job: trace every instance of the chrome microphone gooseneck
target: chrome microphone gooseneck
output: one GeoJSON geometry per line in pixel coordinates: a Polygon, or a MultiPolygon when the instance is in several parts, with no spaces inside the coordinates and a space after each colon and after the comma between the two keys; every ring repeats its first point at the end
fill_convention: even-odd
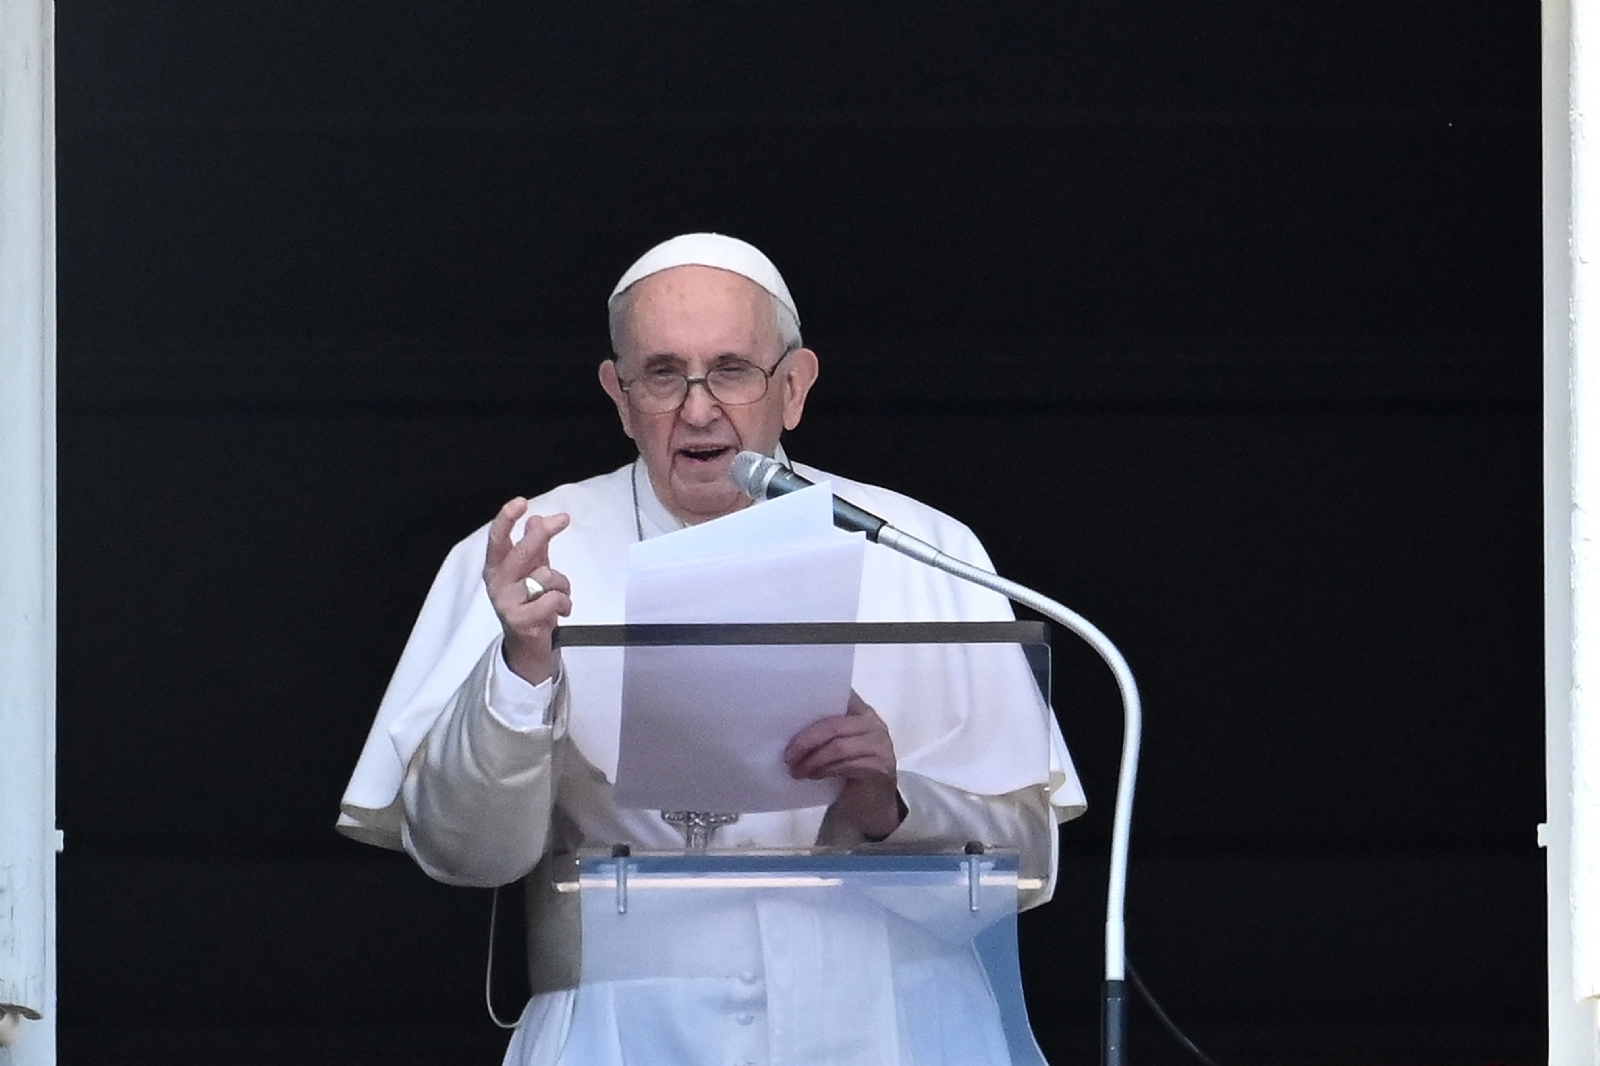
{"type": "MultiPolygon", "coordinates": [[[[872,540],[930,566],[1000,594],[1057,622],[1087,642],[1109,667],[1116,680],[1124,708],[1124,733],[1114,813],[1106,908],[1102,1033],[1102,1066],[1124,1066],[1126,1046],[1125,950],[1125,906],[1127,859],[1143,715],[1136,682],[1122,654],[1098,628],[1068,607],[1031,589],[960,560],[835,496],[835,522],[843,528],[864,532],[872,540]]],[[[812,484],[775,460],[747,450],[737,455],[730,475],[741,490],[757,500],[794,491],[812,484]]]]}

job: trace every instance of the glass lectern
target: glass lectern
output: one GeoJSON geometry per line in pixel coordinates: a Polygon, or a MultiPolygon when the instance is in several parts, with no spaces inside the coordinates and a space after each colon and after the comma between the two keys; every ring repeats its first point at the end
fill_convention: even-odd
{"type": "MultiPolygon", "coordinates": [[[[610,841],[552,865],[555,893],[577,903],[582,928],[573,1027],[618,1024],[632,1002],[650,1003],[636,1023],[649,1027],[662,1002],[673,1003],[674,1025],[703,1010],[702,1029],[726,1026],[725,1039],[707,1035],[735,1061],[749,1061],[1043,1064],[1024,1007],[1015,941],[1019,893],[1040,891],[1042,874],[993,841],[946,842],[937,851],[885,844],[799,849],[719,846],[719,830],[737,820],[732,813],[685,809],[663,815],[685,830],[683,849],[644,851],[633,841],[610,841]]],[[[1048,628],[1037,622],[562,627],[558,635],[574,692],[590,678],[620,677],[623,659],[635,648],[654,656],[689,648],[697,669],[739,670],[753,648],[786,648],[801,656],[844,646],[855,648],[853,687],[908,694],[928,707],[924,748],[936,748],[942,723],[981,713],[987,699],[1027,700],[1037,707],[1037,732],[1021,749],[1037,752],[1039,781],[1048,780],[1048,628]]],[[[622,700],[621,685],[594,682],[588,692],[622,700]]]]}

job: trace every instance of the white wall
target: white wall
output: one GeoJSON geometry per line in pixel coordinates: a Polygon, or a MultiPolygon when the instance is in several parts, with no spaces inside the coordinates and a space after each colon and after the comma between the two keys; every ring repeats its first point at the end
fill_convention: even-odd
{"type": "Polygon", "coordinates": [[[52,0],[0,0],[0,1003],[19,1003],[44,1014],[42,1021],[22,1021],[15,1044],[0,1051],[0,1063],[39,1066],[56,1061],[55,994],[55,413],[54,12],[52,0]]]}
{"type": "Polygon", "coordinates": [[[1547,0],[1543,5],[1543,62],[1545,322],[1545,508],[1547,821],[1542,834],[1547,851],[1550,1063],[1600,1064],[1600,1017],[1595,1009],[1600,991],[1600,257],[1600,157],[1587,112],[1600,117],[1600,5],[1596,0],[1547,0]]]}

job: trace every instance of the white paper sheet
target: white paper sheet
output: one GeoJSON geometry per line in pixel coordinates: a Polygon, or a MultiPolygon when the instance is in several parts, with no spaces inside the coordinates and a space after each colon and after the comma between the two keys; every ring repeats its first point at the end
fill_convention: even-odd
{"type": "MultiPolygon", "coordinates": [[[[624,659],[616,798],[624,807],[742,813],[827,805],[838,794],[838,781],[794,781],[780,757],[792,736],[817,719],[845,712],[854,660],[854,646],[769,646],[628,647],[624,659]]],[[[865,539],[832,526],[832,489],[820,485],[742,510],[730,516],[640,543],[630,550],[625,619],[629,624],[706,623],[849,622],[857,618],[865,539]]]]}

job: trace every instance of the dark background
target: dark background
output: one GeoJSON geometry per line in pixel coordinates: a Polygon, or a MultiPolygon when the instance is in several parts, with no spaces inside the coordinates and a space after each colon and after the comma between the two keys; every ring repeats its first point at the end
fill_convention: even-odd
{"type": "MultiPolygon", "coordinates": [[[[641,3],[84,3],[58,5],[60,417],[60,1033],[62,1062],[496,1062],[504,1041],[480,1007],[488,894],[433,885],[403,859],[334,836],[336,803],[422,594],[445,550],[508,498],[613,467],[630,454],[592,372],[606,350],[603,300],[623,268],[650,244],[685,229],[729,231],[760,244],[785,271],[824,369],[793,454],[924,498],[974,525],[1003,572],[1073,605],[1118,640],[1144,686],[1148,720],[1129,889],[1129,951],[1170,1011],[1230,1062],[1539,1062],[1544,1054],[1541,633],[1538,6],[1530,3],[641,3]]],[[[1057,709],[1091,793],[1091,814],[1065,828],[1062,890],[1023,923],[1025,966],[1038,1037],[1058,1062],[1093,1061],[1109,819],[1120,723],[1113,684],[1093,656],[1058,634],[1057,709]]],[[[1134,1012],[1141,1060],[1178,1061],[1149,1015],[1134,1012]]]]}

